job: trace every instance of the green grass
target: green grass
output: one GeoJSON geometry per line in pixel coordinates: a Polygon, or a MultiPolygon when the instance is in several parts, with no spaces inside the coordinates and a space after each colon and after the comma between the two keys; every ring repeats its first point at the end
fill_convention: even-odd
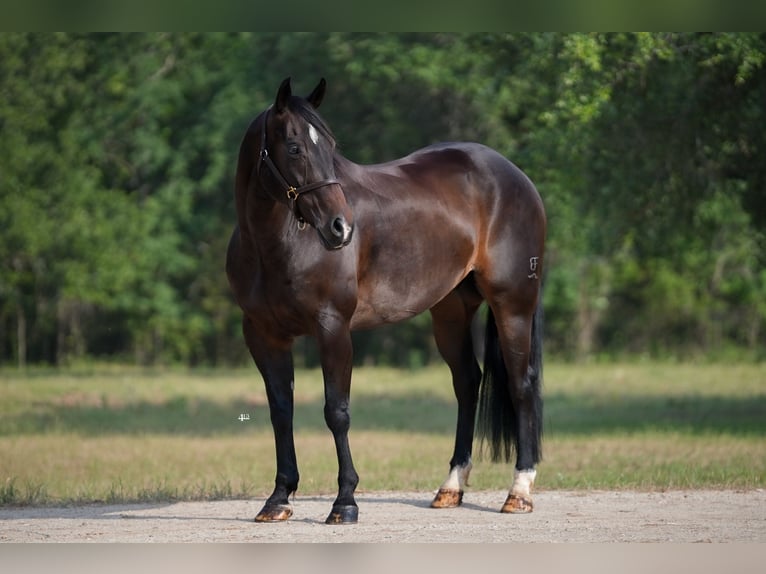
{"type": "MultiPolygon", "coordinates": [[[[23,375],[13,370],[0,370],[0,505],[242,498],[269,494],[275,473],[273,441],[263,385],[255,368],[229,371],[142,370],[128,367],[95,367],[64,371],[30,370],[23,375]],[[245,412],[251,420],[237,420],[245,412]]],[[[537,489],[574,489],[763,488],[766,458],[766,367],[757,364],[713,365],[638,363],[605,365],[552,364],[546,367],[544,460],[539,468],[537,489]]],[[[361,479],[359,491],[407,489],[434,491],[445,477],[452,448],[456,408],[446,367],[438,366],[415,371],[363,368],[355,370],[352,392],[351,447],[361,479]]],[[[332,493],[337,489],[334,446],[323,419],[321,374],[315,370],[296,373],[296,446],[301,474],[300,494],[332,493]]],[[[493,464],[476,456],[470,483],[474,489],[508,488],[513,465],[493,464]]]]}

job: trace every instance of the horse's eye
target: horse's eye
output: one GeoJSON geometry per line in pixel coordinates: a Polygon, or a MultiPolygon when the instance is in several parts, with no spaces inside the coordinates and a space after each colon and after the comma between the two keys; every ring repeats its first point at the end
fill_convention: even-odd
{"type": "Polygon", "coordinates": [[[300,152],[300,147],[296,144],[289,144],[288,147],[288,153],[291,155],[298,155],[300,152]]]}

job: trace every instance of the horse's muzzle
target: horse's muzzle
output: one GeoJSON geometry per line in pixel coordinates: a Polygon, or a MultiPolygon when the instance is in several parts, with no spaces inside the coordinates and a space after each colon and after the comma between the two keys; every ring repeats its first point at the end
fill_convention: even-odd
{"type": "Polygon", "coordinates": [[[329,224],[322,228],[318,229],[319,234],[327,248],[333,250],[342,248],[350,243],[353,235],[353,225],[349,223],[343,215],[339,215],[331,220],[329,224]]]}

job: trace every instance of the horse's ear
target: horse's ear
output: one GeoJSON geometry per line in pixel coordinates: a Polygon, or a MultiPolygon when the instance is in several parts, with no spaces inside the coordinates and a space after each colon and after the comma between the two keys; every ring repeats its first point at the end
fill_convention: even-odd
{"type": "Polygon", "coordinates": [[[306,99],[315,109],[319,107],[324,97],[326,89],[326,82],[324,78],[321,78],[317,86],[312,92],[306,99]]]}
{"type": "Polygon", "coordinates": [[[279,113],[283,112],[286,109],[288,100],[292,94],[290,82],[292,78],[288,77],[283,80],[280,86],[276,96],[275,105],[276,112],[279,113]]]}

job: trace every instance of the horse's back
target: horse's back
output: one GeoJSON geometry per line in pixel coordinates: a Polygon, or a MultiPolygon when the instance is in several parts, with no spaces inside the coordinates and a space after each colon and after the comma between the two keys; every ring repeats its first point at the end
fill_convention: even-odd
{"type": "Polygon", "coordinates": [[[436,194],[441,202],[455,200],[452,215],[456,221],[465,218],[473,218],[479,226],[492,225],[520,232],[524,229],[528,232],[545,228],[546,218],[542,200],[533,182],[517,165],[491,147],[476,142],[442,142],[425,147],[400,160],[397,165],[414,182],[418,183],[418,193],[436,194]]]}
{"type": "Polygon", "coordinates": [[[454,152],[461,152],[470,158],[475,171],[485,175],[497,185],[496,192],[501,193],[512,193],[539,197],[536,188],[530,179],[516,164],[494,149],[482,144],[471,142],[458,142],[445,145],[445,150],[449,150],[451,157],[455,157],[454,152]]]}
{"type": "Polygon", "coordinates": [[[388,170],[398,169],[414,179],[422,179],[429,176],[438,181],[459,174],[463,176],[468,187],[461,188],[465,191],[470,187],[482,195],[505,196],[509,199],[526,201],[531,200],[542,205],[538,192],[529,177],[515,164],[496,150],[483,144],[472,142],[440,142],[422,148],[399,160],[374,166],[388,170]]]}

